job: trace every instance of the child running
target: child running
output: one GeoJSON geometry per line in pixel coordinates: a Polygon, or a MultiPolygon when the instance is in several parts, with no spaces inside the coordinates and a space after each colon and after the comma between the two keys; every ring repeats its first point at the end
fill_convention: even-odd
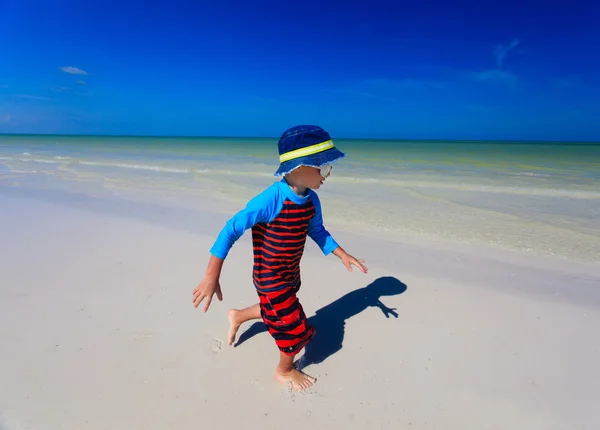
{"type": "Polygon", "coordinates": [[[334,146],[329,134],[320,127],[311,125],[299,125],[284,131],[278,143],[280,166],[274,175],[282,177],[281,181],[276,182],[250,200],[244,208],[227,221],[210,250],[211,254],[205,276],[193,291],[193,304],[196,309],[205,298],[204,313],[208,310],[214,293],[221,302],[222,295],[219,279],[223,264],[233,244],[251,227],[254,260],[253,281],[260,302],[242,310],[231,309],[228,313],[229,324],[228,343],[232,346],[241,323],[261,318],[280,351],[280,360],[275,372],[276,379],[285,383],[291,383],[293,389],[302,390],[312,387],[316,379],[294,368],[294,358],[303,349],[317,332],[310,326],[297,296],[301,283],[299,263],[303,254],[307,235],[314,240],[324,255],[336,255],[348,270],[352,272],[352,264],[367,274],[367,268],[362,264],[365,260],[358,260],[344,251],[324,227],[320,202],[315,190],[319,189],[331,172],[333,162],[346,156],[334,146]]]}

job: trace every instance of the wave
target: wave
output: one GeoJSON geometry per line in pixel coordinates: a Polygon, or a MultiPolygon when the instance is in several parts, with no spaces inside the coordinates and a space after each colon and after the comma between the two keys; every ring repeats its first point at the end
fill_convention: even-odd
{"type": "Polygon", "coordinates": [[[548,174],[539,173],[531,172],[507,172],[506,174],[514,176],[538,177],[543,178],[550,178],[554,175],[548,174]]]}
{"type": "Polygon", "coordinates": [[[189,173],[192,171],[189,169],[173,168],[169,167],[153,165],[138,164],[120,163],[101,162],[85,161],[78,161],[78,164],[84,165],[104,167],[114,167],[130,169],[141,170],[147,170],[159,172],[174,173],[189,173]]]}
{"type": "Polygon", "coordinates": [[[50,158],[43,158],[39,157],[20,157],[16,158],[10,157],[0,157],[0,161],[14,161],[49,164],[56,164],[73,167],[78,165],[83,166],[115,168],[137,170],[144,170],[162,173],[192,174],[203,175],[207,174],[233,176],[272,176],[271,174],[253,171],[244,171],[243,167],[239,170],[231,170],[208,168],[182,167],[173,167],[162,165],[105,161],[95,161],[75,158],[67,156],[54,156],[50,158]]]}
{"type": "Polygon", "coordinates": [[[556,188],[516,187],[510,187],[499,185],[486,185],[452,182],[453,181],[439,182],[416,181],[406,180],[398,180],[386,178],[360,177],[338,177],[335,179],[342,182],[353,182],[361,184],[367,184],[380,185],[399,188],[418,188],[447,189],[465,191],[483,192],[505,194],[535,195],[539,196],[581,198],[586,199],[600,199],[600,192],[578,189],[556,188]]]}
{"type": "Polygon", "coordinates": [[[17,174],[34,174],[39,172],[35,170],[24,170],[16,169],[12,169],[7,172],[0,172],[0,174],[4,175],[17,174]]]}
{"type": "Polygon", "coordinates": [[[28,157],[27,158],[23,157],[16,158],[8,157],[0,157],[0,161],[12,161],[17,160],[21,162],[27,162],[49,164],[79,165],[115,168],[119,168],[141,170],[147,170],[159,172],[174,173],[188,173],[192,172],[192,169],[184,168],[176,168],[156,165],[110,162],[92,161],[76,159],[68,156],[55,156],[51,158],[42,158],[38,157],[34,158],[28,157]]]}
{"type": "MultiPolygon", "coordinates": [[[[503,194],[509,194],[590,199],[600,199],[600,192],[593,190],[555,186],[556,187],[505,186],[500,183],[488,185],[459,181],[460,177],[448,177],[437,174],[431,177],[439,180],[423,181],[411,179],[404,180],[387,177],[376,177],[377,172],[366,170],[363,175],[354,176],[339,174],[335,175],[334,182],[362,185],[366,186],[373,185],[395,188],[419,188],[442,189],[503,194]]],[[[249,165],[233,163],[225,169],[218,165],[213,168],[199,168],[194,166],[180,167],[174,167],[165,165],[121,162],[113,161],[98,161],[79,159],[68,156],[61,155],[45,158],[39,155],[34,157],[0,157],[0,161],[9,162],[15,160],[26,162],[53,164],[72,167],[78,166],[85,166],[150,171],[159,173],[182,174],[190,174],[200,178],[206,175],[217,175],[226,177],[273,177],[273,173],[247,169],[249,165]]],[[[527,171],[523,172],[512,172],[513,175],[533,178],[547,178],[547,174],[527,171]]]]}
{"type": "Polygon", "coordinates": [[[57,160],[42,159],[26,158],[19,158],[19,161],[26,162],[32,162],[50,164],[56,164],[60,162],[57,160]]]}

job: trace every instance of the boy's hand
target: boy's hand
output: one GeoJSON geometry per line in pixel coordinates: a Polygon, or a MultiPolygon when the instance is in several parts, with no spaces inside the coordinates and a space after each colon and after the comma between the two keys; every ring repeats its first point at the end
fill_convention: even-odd
{"type": "Polygon", "coordinates": [[[211,255],[205,276],[193,291],[193,304],[196,309],[204,299],[207,299],[206,303],[204,307],[204,313],[208,310],[214,294],[216,293],[219,300],[222,301],[222,294],[219,280],[224,260],[213,255],[211,255]]]}
{"type": "Polygon", "coordinates": [[[222,302],[222,294],[220,284],[218,279],[208,278],[205,277],[196,287],[193,291],[193,304],[196,309],[205,298],[207,299],[203,310],[205,312],[207,311],[211,303],[213,295],[216,293],[218,299],[222,302]]]}
{"type": "Polygon", "coordinates": [[[362,264],[365,260],[363,259],[359,260],[352,256],[348,254],[344,254],[346,255],[341,258],[342,262],[351,273],[352,269],[353,271],[352,266],[353,265],[359,268],[363,273],[367,273],[368,272],[368,268],[362,264]]]}
{"type": "Polygon", "coordinates": [[[340,258],[342,262],[351,273],[352,269],[352,265],[358,267],[363,273],[367,273],[368,271],[367,267],[362,264],[365,260],[363,259],[359,260],[347,253],[339,246],[333,253],[340,258]]]}

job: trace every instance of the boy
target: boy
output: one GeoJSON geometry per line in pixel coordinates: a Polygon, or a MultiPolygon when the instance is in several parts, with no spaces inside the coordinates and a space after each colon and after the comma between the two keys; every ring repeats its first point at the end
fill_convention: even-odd
{"type": "Polygon", "coordinates": [[[365,274],[368,269],[358,260],[344,251],[324,227],[319,198],[313,190],[319,189],[331,172],[331,163],[346,156],[334,146],[328,133],[319,126],[301,125],[286,130],[278,141],[280,165],[275,175],[284,177],[250,200],[245,208],[232,217],[221,231],[210,251],[211,255],[204,278],[193,291],[193,303],[196,308],[206,298],[204,313],[208,310],[214,293],[222,301],[222,295],[219,279],[223,263],[232,246],[248,228],[252,228],[252,236],[254,260],[253,279],[260,303],[241,310],[229,310],[228,315],[230,326],[227,342],[232,345],[241,323],[255,319],[262,319],[280,351],[280,360],[275,372],[276,379],[285,383],[291,382],[293,389],[308,389],[317,380],[293,368],[294,358],[312,338],[316,332],[309,324],[296,295],[301,285],[299,265],[307,236],[314,240],[326,256],[333,252],[351,272],[354,264],[365,274]]]}

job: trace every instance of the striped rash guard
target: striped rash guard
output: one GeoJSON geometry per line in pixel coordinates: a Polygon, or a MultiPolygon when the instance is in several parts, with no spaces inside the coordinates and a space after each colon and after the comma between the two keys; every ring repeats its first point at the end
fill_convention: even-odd
{"type": "Polygon", "coordinates": [[[259,292],[267,293],[287,288],[297,289],[300,285],[300,275],[299,264],[303,253],[307,235],[314,240],[324,254],[328,255],[339,246],[324,227],[319,198],[313,190],[307,189],[307,196],[298,196],[283,178],[272,185],[249,201],[246,207],[230,218],[219,234],[210,252],[218,258],[225,259],[234,243],[239,239],[248,228],[252,228],[252,236],[254,260],[253,277],[254,285],[259,292]]]}

